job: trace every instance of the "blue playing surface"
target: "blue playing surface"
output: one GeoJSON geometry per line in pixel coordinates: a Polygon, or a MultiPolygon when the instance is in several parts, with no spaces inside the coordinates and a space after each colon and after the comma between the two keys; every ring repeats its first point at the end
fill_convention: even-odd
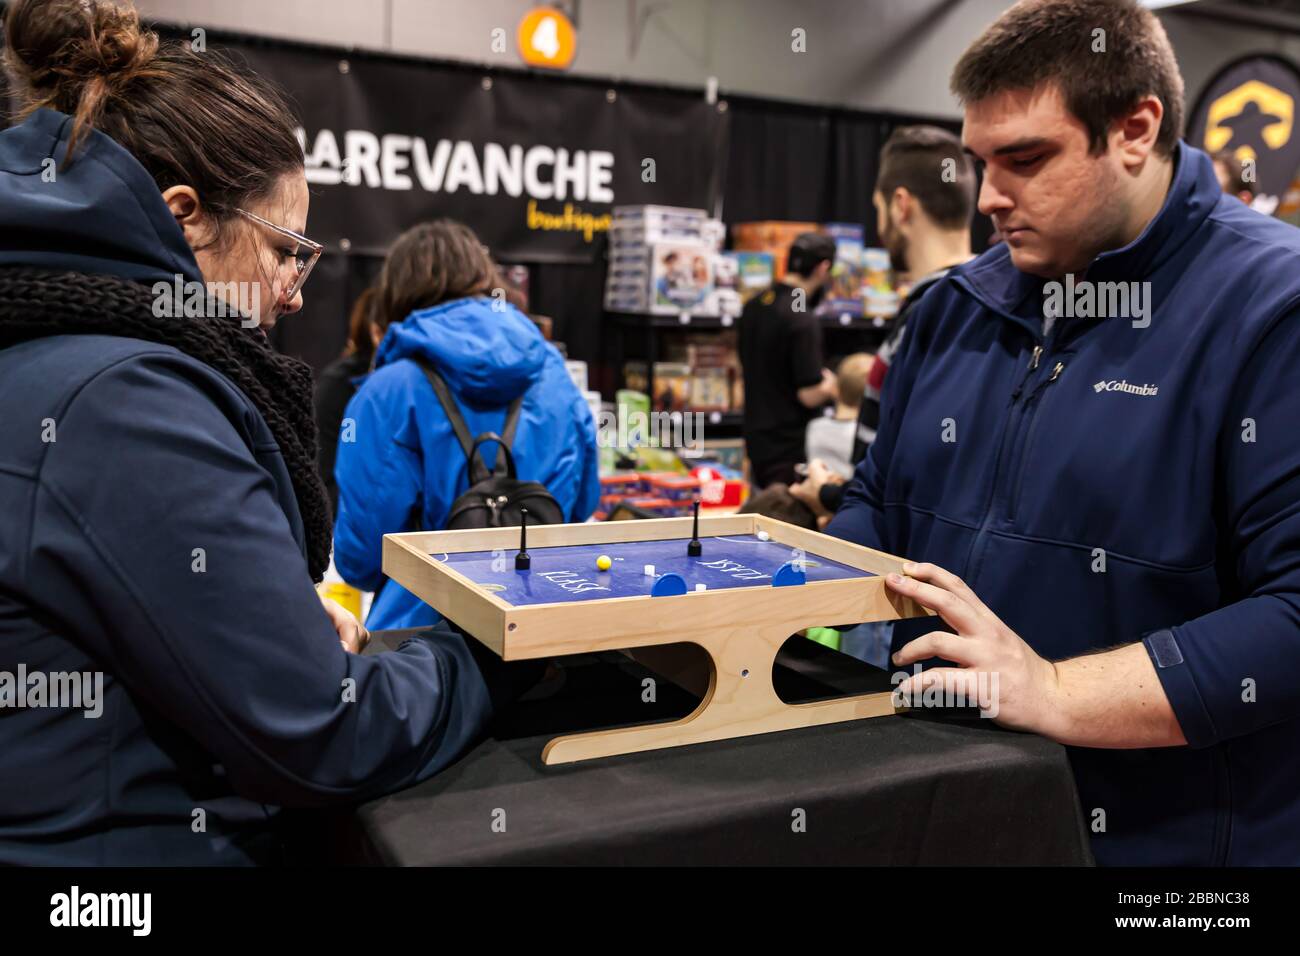
{"type": "MultiPolygon", "coordinates": [[[[517,550],[467,552],[450,554],[433,551],[432,556],[449,564],[456,571],[515,606],[649,595],[655,579],[644,574],[644,565],[654,565],[656,576],[669,572],[683,576],[689,593],[701,582],[710,590],[772,586],[772,577],[781,565],[798,557],[789,545],[761,540],[751,534],[701,538],[703,552],[699,558],[687,557],[687,539],[640,541],[538,548],[529,547],[531,570],[515,571],[514,562],[517,550]],[[611,570],[602,573],[596,566],[596,558],[603,554],[613,559],[611,570]]],[[[808,552],[804,557],[806,580],[810,582],[869,577],[873,574],[808,552]]]]}

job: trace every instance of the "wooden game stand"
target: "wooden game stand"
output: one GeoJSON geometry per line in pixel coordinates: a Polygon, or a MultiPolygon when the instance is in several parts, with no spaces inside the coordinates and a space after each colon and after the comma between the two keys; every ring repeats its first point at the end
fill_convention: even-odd
{"type": "MultiPolygon", "coordinates": [[[[668,597],[635,596],[602,600],[519,606],[510,605],[429,553],[502,550],[512,557],[518,545],[518,528],[385,535],[384,572],[508,661],[622,649],[663,676],[703,695],[697,710],[680,720],[561,736],[547,743],[541,758],[549,765],[894,714],[892,694],[883,692],[798,704],[782,702],[772,685],[775,655],[791,635],[809,627],[925,616],[931,612],[885,588],[884,574],[901,571],[903,559],[756,514],[700,518],[700,534],[707,546],[709,537],[767,532],[773,541],[875,573],[872,577],[810,582],[796,587],[753,587],[711,590],[668,597]],[[684,658],[667,645],[694,643],[705,649],[711,668],[707,676],[680,671],[684,658]]],[[[691,537],[689,517],[638,521],[529,527],[529,550],[555,546],[672,539],[691,537]]]]}

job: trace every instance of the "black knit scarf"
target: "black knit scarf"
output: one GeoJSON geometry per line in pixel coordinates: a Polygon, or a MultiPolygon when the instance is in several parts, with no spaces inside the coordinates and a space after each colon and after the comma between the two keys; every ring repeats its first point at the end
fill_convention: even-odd
{"type": "Polygon", "coordinates": [[[267,423],[286,462],[305,529],[308,562],[312,579],[319,582],[328,566],[332,536],[330,504],[317,470],[315,422],[312,411],[312,377],[309,365],[274,351],[259,328],[245,328],[237,317],[213,318],[185,317],[183,303],[174,303],[173,317],[156,317],[151,285],[112,276],[23,267],[0,267],[0,349],[27,340],[62,334],[90,334],[120,336],[169,345],[225,375],[252,401],[267,423]]]}

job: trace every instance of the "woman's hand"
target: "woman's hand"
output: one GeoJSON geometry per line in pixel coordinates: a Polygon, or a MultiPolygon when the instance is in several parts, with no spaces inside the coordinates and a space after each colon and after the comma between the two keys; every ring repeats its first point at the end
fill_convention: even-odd
{"type": "Polygon", "coordinates": [[[334,601],[322,595],[320,599],[335,628],[343,649],[350,653],[359,654],[369,644],[370,634],[350,612],[334,601]]]}

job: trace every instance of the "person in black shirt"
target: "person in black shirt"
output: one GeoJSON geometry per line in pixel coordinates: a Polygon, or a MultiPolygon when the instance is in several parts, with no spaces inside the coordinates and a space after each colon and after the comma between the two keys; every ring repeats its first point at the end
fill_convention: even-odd
{"type": "Polygon", "coordinates": [[[372,314],[375,290],[368,287],[357,299],[350,314],[348,343],[344,354],[322,370],[315,385],[314,406],[318,435],[318,468],[329,495],[333,511],[337,515],[338,489],[334,474],[334,467],[345,410],[356,390],[355,379],[368,373],[381,333],[380,328],[372,314]]]}
{"type": "Polygon", "coordinates": [[[749,301],[740,318],[739,353],[744,375],[745,408],[743,430],[754,486],[760,489],[774,483],[792,484],[796,479],[796,466],[804,461],[806,423],[834,396],[835,378],[822,364],[821,330],[814,312],[828,282],[836,248],[833,238],[819,233],[805,233],[797,237],[788,254],[786,276],[769,289],[749,301]]]}

